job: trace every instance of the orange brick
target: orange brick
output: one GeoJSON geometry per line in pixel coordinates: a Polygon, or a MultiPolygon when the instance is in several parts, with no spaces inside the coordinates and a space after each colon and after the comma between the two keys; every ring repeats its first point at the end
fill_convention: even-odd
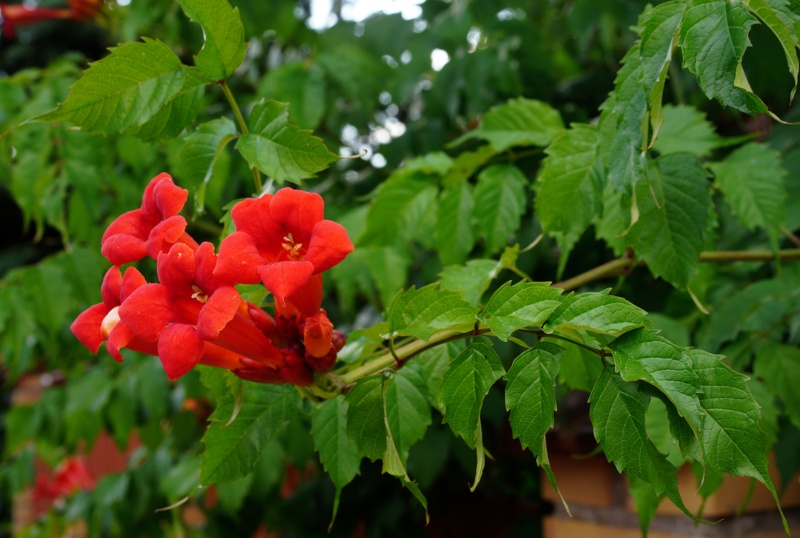
{"type": "MultiPolygon", "coordinates": [[[[602,456],[597,456],[585,458],[557,455],[550,455],[550,462],[560,491],[568,505],[574,504],[595,507],[608,507],[614,505],[621,480],[615,468],[602,456]]],[[[553,489],[546,477],[542,472],[542,492],[543,498],[554,503],[561,503],[558,493],[553,489]]]]}

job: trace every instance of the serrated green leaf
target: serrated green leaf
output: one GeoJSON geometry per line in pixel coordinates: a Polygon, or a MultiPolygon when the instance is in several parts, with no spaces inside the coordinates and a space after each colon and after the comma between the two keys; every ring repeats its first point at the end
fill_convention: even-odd
{"type": "Polygon", "coordinates": [[[777,395],[783,403],[784,412],[795,425],[800,427],[800,394],[797,389],[800,384],[800,351],[797,347],[771,342],[757,350],[754,371],[754,376],[763,380],[770,390],[773,396],[777,395]]]}
{"type": "Polygon", "coordinates": [[[788,525],[780,507],[777,494],[768,471],[766,437],[758,426],[759,412],[758,407],[746,385],[746,377],[732,370],[721,361],[722,357],[697,349],[685,351],[685,357],[692,361],[693,368],[699,377],[700,390],[699,399],[705,411],[701,438],[707,465],[713,469],[736,476],[748,476],[762,482],[774,496],[786,530],[789,535],[788,525]]]}
{"type": "Polygon", "coordinates": [[[555,378],[558,373],[561,360],[562,347],[546,342],[540,342],[534,347],[525,351],[515,359],[505,378],[508,383],[505,392],[505,405],[510,414],[510,422],[514,438],[518,438],[523,448],[529,448],[540,460],[546,453],[545,434],[554,425],[554,413],[556,409],[555,386],[555,378]]]}
{"type": "Polygon", "coordinates": [[[562,354],[561,362],[558,377],[559,382],[574,390],[582,390],[589,393],[599,377],[603,367],[602,363],[598,355],[576,345],[565,345],[562,354]]]}
{"type": "Polygon", "coordinates": [[[760,19],[773,33],[778,39],[783,49],[794,84],[790,96],[790,103],[793,98],[797,87],[798,72],[800,68],[796,48],[799,47],[797,37],[794,33],[794,25],[797,21],[788,20],[784,17],[789,3],[784,0],[746,0],[745,3],[748,9],[760,19]]]}
{"type": "Polygon", "coordinates": [[[646,312],[620,297],[609,295],[607,290],[603,292],[582,293],[566,296],[544,325],[543,330],[549,334],[568,329],[579,329],[612,336],[619,336],[628,331],[647,325],[646,312]]]}
{"type": "Polygon", "coordinates": [[[644,423],[648,400],[637,388],[636,384],[627,382],[606,367],[592,391],[590,398],[590,417],[594,430],[595,436],[600,443],[609,461],[613,462],[620,472],[624,471],[633,480],[640,479],[650,484],[657,494],[664,494],[689,517],[693,517],[686,508],[680,496],[676,479],[677,468],[668,462],[648,438],[644,423]]]}
{"type": "Polygon", "coordinates": [[[280,183],[287,181],[298,183],[327,168],[330,163],[336,160],[337,156],[330,152],[321,139],[289,123],[288,116],[288,104],[271,101],[261,101],[252,109],[248,122],[250,133],[242,136],[236,144],[236,148],[252,167],[257,168],[280,183]]]}
{"type": "Polygon", "coordinates": [[[444,374],[439,396],[444,422],[448,423],[452,431],[458,436],[462,437],[469,447],[476,449],[477,462],[475,479],[471,489],[475,490],[480,480],[485,462],[484,457],[480,416],[483,401],[492,385],[506,373],[494,349],[483,341],[476,341],[455,357],[444,374]]]}
{"type": "MultiPolygon", "coordinates": [[[[760,410],[761,418],[758,425],[767,437],[767,446],[771,448],[775,446],[782,429],[779,423],[781,412],[778,408],[776,400],[776,395],[778,392],[765,384],[753,378],[747,380],[747,386],[751,393],[760,410]]],[[[800,422],[800,408],[793,408],[787,405],[786,412],[796,424],[800,422]]],[[[795,380],[799,380],[797,362],[789,367],[795,370],[791,375],[795,380]]]]}
{"type": "Polygon", "coordinates": [[[717,100],[724,105],[752,115],[762,112],[767,112],[767,106],[747,87],[742,68],[742,61],[746,48],[750,46],[748,35],[750,27],[757,22],[747,11],[744,3],[721,0],[690,0],[683,18],[680,42],[684,60],[683,65],[697,76],[698,82],[708,98],[717,100]]]}
{"type": "Polygon", "coordinates": [[[386,383],[384,390],[384,397],[386,421],[401,462],[406,465],[410,448],[418,441],[423,438],[426,430],[431,423],[431,408],[428,398],[428,388],[419,366],[416,362],[412,362],[400,370],[390,379],[386,383]]]}
{"type": "Polygon", "coordinates": [[[261,81],[257,95],[269,99],[290,103],[290,119],[300,127],[306,129],[315,129],[324,116],[326,104],[326,83],[324,72],[316,65],[309,66],[299,62],[290,62],[282,65],[276,69],[271,69],[261,81]]]}
{"type": "Polygon", "coordinates": [[[467,180],[482,166],[498,153],[491,145],[483,145],[472,151],[464,151],[457,156],[445,170],[439,170],[438,174],[443,176],[442,185],[451,185],[467,180]]]}
{"type": "Polygon", "coordinates": [[[347,394],[345,401],[348,405],[347,418],[347,437],[358,446],[360,453],[373,461],[382,458],[387,446],[387,434],[384,417],[383,382],[383,377],[378,374],[360,379],[347,394]]]}
{"type": "Polygon", "coordinates": [[[656,509],[660,503],[661,498],[650,484],[642,480],[632,480],[629,488],[629,492],[636,508],[642,538],[647,538],[650,524],[656,513],[656,509]]]}
{"type": "Polygon", "coordinates": [[[193,122],[200,108],[205,89],[205,83],[199,71],[195,68],[185,68],[185,76],[182,89],[154,115],[142,125],[131,130],[130,134],[146,142],[165,140],[176,137],[193,122]]]}
{"type": "Polygon", "coordinates": [[[473,259],[466,262],[466,264],[447,267],[442,271],[440,286],[443,289],[459,290],[463,291],[463,299],[475,306],[479,305],[483,294],[502,268],[498,261],[489,259],[473,259]]]}
{"type": "Polygon", "coordinates": [[[683,153],[663,156],[650,168],[648,179],[637,184],[637,195],[640,217],[630,230],[629,240],[639,258],[645,261],[653,274],[661,277],[676,286],[685,286],[693,273],[704,245],[704,237],[711,205],[710,187],[706,173],[694,156],[683,153]]]}
{"type": "MultiPolygon", "coordinates": [[[[370,206],[367,218],[367,223],[364,233],[357,241],[357,246],[368,245],[372,246],[401,245],[407,239],[412,237],[435,203],[438,189],[431,181],[421,178],[415,174],[396,173],[380,186],[376,197],[370,206]]],[[[430,228],[426,231],[430,235],[430,228]]]]}
{"type": "Polygon", "coordinates": [[[418,337],[423,340],[427,340],[437,332],[445,330],[457,330],[472,326],[476,320],[477,309],[461,298],[461,293],[450,290],[438,289],[438,284],[432,284],[419,289],[412,288],[404,292],[398,292],[387,310],[386,316],[389,323],[391,333],[418,337]]]}
{"type": "Polygon", "coordinates": [[[700,157],[709,155],[713,150],[726,145],[727,141],[715,133],[713,125],[706,118],[705,114],[693,107],[684,105],[668,105],[663,108],[664,123],[653,146],[655,150],[664,155],[673,153],[688,152],[700,157]]]}
{"type": "Polygon", "coordinates": [[[479,318],[490,327],[495,335],[502,340],[507,340],[515,330],[530,326],[541,326],[562,302],[560,289],[549,287],[548,283],[540,283],[522,282],[512,285],[508,282],[502,286],[491,296],[479,318]]]}
{"type": "MultiPolygon", "coordinates": [[[[283,429],[286,425],[300,411],[300,398],[294,387],[250,383],[243,387],[243,396],[239,399],[230,393],[220,392],[217,398],[217,407],[209,418],[210,424],[202,440],[206,447],[201,463],[201,481],[203,485],[233,481],[243,477],[251,472],[261,453],[283,429]],[[229,422],[238,405],[238,412],[234,420],[229,422]]],[[[233,378],[232,374],[225,372],[225,378],[233,378]]]]}
{"type": "Polygon", "coordinates": [[[543,162],[537,180],[538,190],[536,198],[536,211],[545,233],[555,238],[561,250],[562,264],[577,241],[595,217],[600,213],[601,205],[602,181],[596,168],[597,154],[597,129],[595,125],[573,124],[569,129],[556,136],[546,150],[547,156],[543,162]]]}
{"type": "Polygon", "coordinates": [[[703,412],[697,395],[699,391],[697,376],[693,373],[690,364],[682,359],[682,350],[670,342],[651,332],[641,329],[626,333],[608,345],[612,351],[617,371],[625,381],[643,381],[652,385],[668,397],[675,406],[680,415],[686,419],[696,433],[701,425],[703,412]]]}
{"type": "Polygon", "coordinates": [[[340,490],[350,482],[359,471],[360,458],[356,445],[351,442],[347,436],[347,421],[348,403],[340,396],[315,405],[311,414],[311,431],[321,462],[337,489],[340,490]]]}
{"type": "Polygon", "coordinates": [[[475,190],[475,198],[476,202],[473,212],[478,228],[478,235],[485,240],[488,254],[495,253],[508,244],[509,238],[516,232],[520,225],[520,220],[526,209],[526,187],[529,181],[515,165],[493,165],[482,171],[479,175],[475,190]]]}
{"type": "Polygon", "coordinates": [[[427,385],[430,404],[440,410],[440,405],[439,394],[444,374],[453,358],[459,354],[465,347],[463,340],[458,340],[434,347],[421,353],[415,358],[415,362],[419,365],[427,385]]]}
{"type": "Polygon", "coordinates": [[[37,117],[36,120],[49,122],[68,121],[84,129],[112,133],[120,133],[143,124],[155,115],[183,89],[185,77],[185,69],[176,55],[162,42],[145,38],[143,42],[124,44],[111,49],[111,54],[102,60],[95,62],[71,88],[68,98],[54,110],[37,117]]]}
{"type": "Polygon", "coordinates": [[[244,38],[244,29],[238,8],[232,8],[226,0],[219,0],[212,2],[205,0],[177,0],[187,17],[201,26],[203,30],[204,42],[203,48],[195,57],[195,65],[203,72],[207,81],[211,82],[223,80],[232,74],[245,58],[247,45],[244,38]]]}
{"type": "Polygon", "coordinates": [[[734,213],[749,230],[759,227],[765,230],[770,238],[773,247],[777,248],[777,240],[786,215],[784,178],[786,173],[782,166],[777,152],[762,144],[750,143],[736,150],[722,161],[710,165],[715,177],[715,182],[729,202],[734,213]]]}
{"type": "Polygon", "coordinates": [[[235,124],[229,118],[218,118],[197,126],[196,130],[184,139],[184,144],[179,151],[177,159],[180,167],[175,171],[177,175],[196,187],[210,180],[215,159],[228,143],[236,137],[237,131],[235,124]]]}
{"type": "Polygon", "coordinates": [[[685,2],[677,1],[670,1],[656,6],[651,10],[646,9],[639,23],[642,28],[639,46],[642,66],[642,84],[649,93],[650,122],[652,130],[650,146],[658,136],[664,120],[662,109],[662,99],[673,51],[680,34],[681,23],[686,6],[685,2]]]}
{"type": "Polygon", "coordinates": [[[514,146],[546,146],[551,140],[564,126],[559,113],[549,105],[543,102],[519,97],[509,101],[505,104],[494,107],[485,115],[479,127],[456,140],[453,144],[458,144],[468,139],[478,138],[488,141],[498,153],[514,146]]]}
{"type": "Polygon", "coordinates": [[[435,232],[435,246],[443,265],[462,263],[472,249],[475,241],[475,234],[472,221],[472,215],[475,202],[471,185],[465,181],[446,187],[442,190],[437,208],[437,224],[435,232]]]}
{"type": "Polygon", "coordinates": [[[615,89],[601,106],[602,113],[599,122],[598,153],[602,156],[607,174],[607,183],[617,191],[630,194],[634,187],[645,174],[647,165],[646,138],[648,94],[641,83],[642,71],[640,49],[638,44],[631,48],[622,60],[623,64],[615,79],[615,89]]]}

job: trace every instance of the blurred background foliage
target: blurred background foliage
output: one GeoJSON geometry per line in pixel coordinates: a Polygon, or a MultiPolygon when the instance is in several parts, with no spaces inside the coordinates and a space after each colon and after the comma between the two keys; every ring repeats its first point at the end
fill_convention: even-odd
{"type": "MultiPolygon", "coordinates": [[[[77,493],[26,531],[28,536],[49,536],[70,522],[84,517],[92,535],[247,536],[261,527],[295,536],[317,536],[329,523],[334,487],[317,462],[307,424],[294,424],[263,454],[253,476],[197,494],[187,507],[153,513],[185,497],[195,482],[203,424],[213,401],[195,373],[169,384],[156,358],[133,356],[122,368],[104,353],[92,358],[67,329],[78,312],[100,300],[99,287],[106,265],[98,250],[104,226],[121,213],[139,206],[144,185],[160,171],[169,171],[180,185],[195,193],[189,227],[194,236],[216,241],[225,226],[225,207],[251,192],[251,171],[229,148],[215,159],[211,175],[198,174],[185,152],[190,131],[166,139],[99,135],[52,124],[18,124],[61,103],[82,71],[115,44],[149,36],[162,40],[188,64],[203,42],[200,31],[171,0],[135,0],[126,5],[108,4],[106,17],[98,21],[52,21],[20,28],[0,43],[0,147],[0,349],[4,419],[0,499],[0,536],[11,535],[11,497],[34,482],[36,458],[53,467],[70,453],[87,453],[103,431],[130,456],[126,469],[100,478],[94,491],[77,493]],[[40,400],[12,406],[11,391],[31,375],[45,388],[40,400]]],[[[347,156],[303,186],[324,195],[328,217],[346,224],[358,247],[370,199],[399,166],[416,157],[420,169],[435,170],[442,155],[468,155],[467,171],[483,165],[476,140],[454,143],[494,106],[520,96],[546,101],[560,112],[565,122],[593,122],[613,85],[622,58],[636,38],[635,27],[645,0],[512,0],[503,2],[424,0],[412,17],[380,13],[354,21],[351,1],[232,0],[241,11],[249,44],[246,60],[228,83],[244,107],[262,97],[290,103],[290,121],[321,136],[332,151],[347,156]]],[[[374,464],[362,462],[361,477],[344,490],[332,536],[485,535],[536,536],[541,514],[549,508],[539,500],[539,475],[534,460],[512,441],[501,396],[490,392],[484,408],[484,441],[494,457],[476,493],[467,492],[475,456],[437,420],[411,452],[409,467],[428,497],[432,523],[423,532],[424,514],[417,502],[374,464]]],[[[691,285],[712,316],[702,314],[689,295],[639,269],[627,277],[590,286],[594,291],[615,284],[615,292],[653,313],[655,322],[672,341],[730,355],[733,366],[751,373],[753,357],[778,345],[791,379],[800,381],[797,293],[800,272],[790,264],[752,263],[701,266],[691,285]]],[[[370,327],[397,289],[437,281],[444,265],[437,254],[423,218],[389,245],[367,241],[333,274],[326,305],[338,329],[370,327]]],[[[671,71],[664,102],[695,106],[708,117],[707,141],[719,135],[757,137],[781,152],[788,193],[785,230],[800,229],[800,140],[792,129],[725,109],[707,99],[676,60],[671,71]]],[[[757,26],[744,60],[751,86],[778,116],[797,119],[786,98],[792,85],[778,41],[757,26]]],[[[771,421],[782,477],[788,478],[800,465],[800,421],[769,390],[756,393],[771,421]]],[[[708,242],[723,250],[769,248],[768,234],[739,224],[723,201],[718,201],[716,227],[708,242]]],[[[559,256],[553,241],[547,238],[535,249],[519,254],[516,265],[536,280],[556,280],[559,256]]],[[[575,275],[614,257],[605,245],[586,232],[567,262],[564,276],[575,275]]],[[[535,149],[488,156],[489,163],[514,163],[532,184],[545,152],[535,149]]],[[[526,201],[515,240],[525,247],[542,229],[533,210],[533,190],[524,186],[526,201]]],[[[230,112],[221,92],[211,86],[202,93],[196,125],[230,112]]],[[[584,429],[582,409],[560,404],[558,421],[584,429]]],[[[498,250],[476,243],[474,257],[489,257],[498,250]]],[[[711,143],[720,156],[731,149],[711,143]]]]}

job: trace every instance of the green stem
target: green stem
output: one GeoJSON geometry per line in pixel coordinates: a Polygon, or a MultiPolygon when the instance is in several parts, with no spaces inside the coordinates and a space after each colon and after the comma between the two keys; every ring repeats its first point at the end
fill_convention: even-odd
{"type": "MultiPolygon", "coordinates": [[[[785,249],[778,251],[777,256],[775,252],[770,250],[734,251],[712,251],[702,252],[699,257],[699,263],[721,263],[757,261],[770,261],[777,258],[784,261],[800,260],[800,248],[795,249],[785,249]]],[[[596,267],[569,279],[551,285],[567,291],[572,290],[594,281],[626,274],[637,264],[632,256],[623,256],[596,267]]]]}
{"type": "MultiPolygon", "coordinates": [[[[235,117],[243,135],[249,134],[249,130],[247,124],[230,88],[224,79],[219,84],[225,96],[233,111],[235,117]]],[[[263,187],[259,170],[255,166],[252,169],[256,193],[260,194],[263,187]]]]}
{"type": "Polygon", "coordinates": [[[459,339],[486,334],[491,331],[487,328],[480,328],[466,332],[452,331],[444,331],[435,335],[428,341],[417,340],[394,350],[394,353],[386,353],[355,369],[339,376],[339,380],[347,385],[351,384],[362,378],[381,371],[396,364],[400,366],[418,354],[442,344],[459,339]]]}
{"type": "Polygon", "coordinates": [[[602,349],[597,349],[587,345],[581,342],[576,341],[566,337],[554,334],[548,334],[541,331],[536,333],[539,339],[550,338],[561,340],[583,348],[603,358],[606,356],[606,352],[602,349]]]}

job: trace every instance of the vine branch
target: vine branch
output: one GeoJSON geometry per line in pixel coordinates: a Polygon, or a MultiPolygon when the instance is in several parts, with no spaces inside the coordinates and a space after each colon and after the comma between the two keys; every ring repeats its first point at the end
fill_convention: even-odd
{"type": "MultiPolygon", "coordinates": [[[[640,264],[631,255],[627,254],[619,258],[610,261],[566,280],[551,285],[569,291],[591,282],[627,274],[636,266],[640,264]]],[[[794,249],[785,249],[778,251],[777,256],[775,252],[770,250],[734,251],[709,251],[700,253],[699,263],[727,263],[741,261],[771,261],[777,258],[783,261],[800,260],[800,248],[794,249]]]]}
{"type": "MultiPolygon", "coordinates": [[[[218,82],[227,100],[233,111],[234,115],[243,135],[249,134],[249,130],[247,124],[230,88],[224,79],[218,82]]],[[[252,169],[256,193],[260,194],[263,187],[259,170],[255,166],[252,169]]]]}

